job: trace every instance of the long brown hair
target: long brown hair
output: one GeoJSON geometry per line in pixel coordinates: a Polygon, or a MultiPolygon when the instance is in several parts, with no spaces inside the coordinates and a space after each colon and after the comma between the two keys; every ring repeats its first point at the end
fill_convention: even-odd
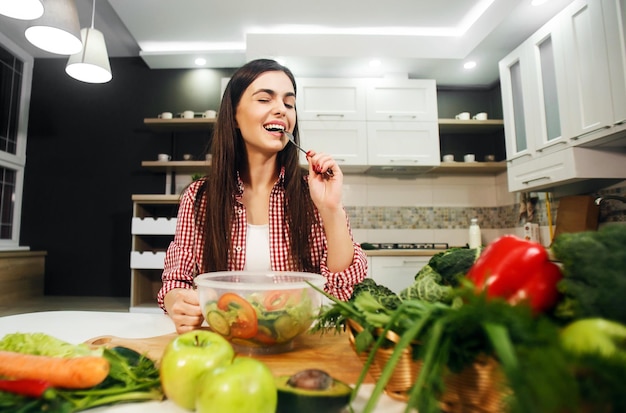
{"type": "MultiPolygon", "coordinates": [[[[201,232],[205,238],[205,248],[202,272],[228,270],[235,196],[238,190],[237,173],[247,166],[246,148],[235,118],[237,107],[243,94],[250,84],[260,75],[269,71],[282,71],[289,77],[296,92],[295,78],[290,70],[273,60],[265,59],[252,60],[234,73],[225,90],[220,107],[211,143],[212,168],[205,181],[201,195],[207,197],[206,209],[201,212],[197,201],[197,215],[204,214],[205,224],[201,232]]],[[[311,265],[310,241],[311,227],[317,220],[306,182],[303,178],[304,171],[299,165],[297,148],[288,144],[277,156],[278,168],[284,167],[285,204],[284,209],[286,236],[289,240],[291,261],[290,265],[293,270],[313,272],[318,271],[311,265]]],[[[297,143],[299,140],[297,121],[293,133],[297,143]]]]}

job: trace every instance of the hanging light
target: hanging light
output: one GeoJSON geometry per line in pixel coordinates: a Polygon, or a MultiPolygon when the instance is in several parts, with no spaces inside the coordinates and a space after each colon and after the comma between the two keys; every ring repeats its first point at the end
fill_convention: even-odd
{"type": "Polygon", "coordinates": [[[32,22],[25,32],[25,36],[33,45],[46,51],[57,54],[70,55],[78,52],[83,47],[80,38],[80,26],[76,6],[74,0],[44,0],[44,4],[45,12],[42,17],[32,22]]]}
{"type": "Polygon", "coordinates": [[[44,12],[44,7],[40,0],[0,0],[0,14],[13,18],[23,20],[31,20],[36,19],[42,16],[44,12]]]}
{"type": "Polygon", "coordinates": [[[81,34],[83,46],[82,50],[70,57],[66,66],[66,73],[70,76],[78,80],[89,83],[106,83],[112,79],[112,75],[105,42],[103,34],[94,28],[95,8],[95,0],[93,0],[93,4],[91,28],[85,28],[81,29],[81,34]]]}

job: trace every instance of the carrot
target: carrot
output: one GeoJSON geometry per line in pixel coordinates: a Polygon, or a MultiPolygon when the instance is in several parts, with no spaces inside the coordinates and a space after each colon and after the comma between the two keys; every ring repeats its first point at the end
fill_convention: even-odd
{"type": "Polygon", "coordinates": [[[90,388],[102,382],[108,375],[110,368],[110,364],[105,358],[96,356],[89,356],[69,358],[25,354],[8,351],[0,351],[0,376],[16,379],[36,379],[45,380],[55,387],[78,389],[90,388]]]}

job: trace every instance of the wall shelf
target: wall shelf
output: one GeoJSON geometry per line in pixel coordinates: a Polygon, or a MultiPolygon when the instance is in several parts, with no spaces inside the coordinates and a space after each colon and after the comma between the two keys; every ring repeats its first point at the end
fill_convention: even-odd
{"type": "Polygon", "coordinates": [[[156,172],[164,172],[168,173],[173,172],[184,174],[204,173],[211,165],[211,161],[169,161],[165,162],[161,161],[142,161],[141,166],[156,172]]]}
{"type": "Polygon", "coordinates": [[[440,166],[432,170],[431,173],[446,174],[495,174],[507,171],[507,163],[504,161],[500,162],[471,162],[473,163],[457,162],[441,163],[440,166]]]}
{"type": "Polygon", "coordinates": [[[488,133],[500,131],[504,130],[504,121],[500,119],[486,120],[469,120],[445,119],[438,120],[440,134],[469,134],[488,133]]]}
{"type": "Polygon", "coordinates": [[[211,131],[216,121],[216,118],[195,118],[191,119],[179,118],[168,119],[154,118],[145,118],[143,123],[155,132],[178,132],[201,131],[211,131]]]}

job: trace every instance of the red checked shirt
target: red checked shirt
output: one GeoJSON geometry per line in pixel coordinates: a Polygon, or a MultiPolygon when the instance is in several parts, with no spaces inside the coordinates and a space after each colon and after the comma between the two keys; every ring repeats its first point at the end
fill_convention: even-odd
{"type": "MultiPolygon", "coordinates": [[[[175,236],[167,249],[162,277],[162,286],[157,297],[158,303],[165,311],[163,299],[170,290],[177,288],[193,288],[193,277],[199,273],[202,266],[204,250],[204,240],[195,224],[196,218],[194,204],[202,181],[196,181],[189,186],[183,195],[179,207],[175,236]]],[[[319,273],[327,279],[324,291],[342,300],[350,299],[354,284],[363,280],[367,272],[367,258],[360,245],[354,242],[354,254],[352,264],[342,272],[331,272],[327,266],[327,242],[322,224],[315,224],[312,228],[311,256],[313,265],[319,268],[319,273]]],[[[289,235],[285,224],[283,207],[285,200],[284,183],[284,170],[280,175],[270,194],[269,215],[269,228],[270,260],[273,271],[288,271],[293,269],[289,267],[289,235]]],[[[246,210],[241,201],[243,190],[243,184],[239,178],[239,189],[235,196],[234,216],[231,232],[232,243],[230,251],[233,263],[228,270],[235,271],[243,270],[245,265],[247,224],[246,210]]],[[[203,195],[199,211],[205,211],[207,197],[203,195]]],[[[204,218],[200,218],[199,224],[202,229],[204,218]]],[[[318,211],[317,218],[321,222],[318,211]]]]}

